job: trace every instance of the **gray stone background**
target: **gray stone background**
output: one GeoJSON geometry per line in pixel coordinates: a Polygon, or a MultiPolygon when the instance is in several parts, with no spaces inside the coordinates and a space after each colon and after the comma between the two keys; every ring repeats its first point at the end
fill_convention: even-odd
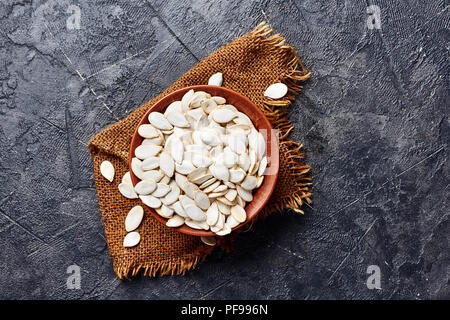
{"type": "Polygon", "coordinates": [[[2,0],[0,4],[0,276],[0,298],[7,299],[181,299],[450,299],[449,205],[450,189],[449,145],[450,134],[449,113],[449,4],[448,0],[420,1],[236,0],[231,1],[141,0],[100,1],[25,1],[2,0]],[[304,145],[313,180],[313,204],[306,208],[304,217],[290,210],[275,214],[254,226],[253,230],[238,237],[234,251],[229,254],[216,250],[207,260],[185,276],[150,278],[142,277],[121,281],[115,278],[104,237],[87,145],[91,137],[159,93],[200,60],[229,41],[247,32],[265,19],[294,46],[312,75],[290,110],[290,118],[296,125],[291,137],[304,145]],[[69,290],[66,285],[68,267],[75,264],[81,268],[81,288],[69,290]],[[369,290],[366,284],[369,265],[378,265],[381,271],[381,289],[369,290]],[[369,29],[367,8],[370,4],[380,7],[381,29],[369,29]],[[80,15],[80,29],[73,24],[78,7],[80,15]]]}

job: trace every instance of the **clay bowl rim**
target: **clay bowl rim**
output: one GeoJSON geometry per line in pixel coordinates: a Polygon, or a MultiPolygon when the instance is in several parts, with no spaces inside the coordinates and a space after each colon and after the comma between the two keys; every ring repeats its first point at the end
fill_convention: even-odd
{"type": "MultiPolygon", "coordinates": [[[[246,221],[233,228],[232,232],[246,225],[256,217],[268,202],[275,188],[278,177],[279,169],[279,146],[277,137],[274,137],[271,123],[260,109],[251,100],[237,92],[227,88],[209,85],[196,85],[183,88],[175,91],[162,98],[151,107],[146,112],[136,127],[131,141],[129,155],[129,165],[131,178],[133,187],[140,181],[133,173],[131,169],[131,161],[134,156],[134,150],[141,144],[143,139],[138,133],[138,129],[140,125],[149,123],[148,116],[151,112],[158,111],[163,113],[171,102],[181,99],[186,92],[192,89],[195,91],[204,91],[214,95],[222,96],[233,104],[237,109],[250,117],[244,108],[252,108],[252,113],[258,115],[258,124],[256,124],[254,119],[251,119],[257,130],[263,129],[267,129],[267,143],[266,148],[267,152],[270,156],[268,168],[277,172],[265,176],[263,184],[253,193],[253,200],[246,205],[245,209],[248,217],[246,221]],[[271,150],[275,147],[275,152],[271,150]]],[[[211,231],[193,229],[185,224],[181,226],[173,229],[184,234],[196,236],[217,236],[211,231]]],[[[168,219],[161,217],[154,209],[147,206],[139,199],[141,203],[154,218],[165,225],[168,219]]]]}

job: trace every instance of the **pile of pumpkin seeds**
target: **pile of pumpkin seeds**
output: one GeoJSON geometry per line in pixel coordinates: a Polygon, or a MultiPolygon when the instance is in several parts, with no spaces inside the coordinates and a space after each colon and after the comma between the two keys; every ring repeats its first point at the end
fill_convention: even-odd
{"type": "MultiPolygon", "coordinates": [[[[177,228],[185,224],[194,229],[209,230],[220,236],[228,235],[233,228],[247,220],[245,205],[253,199],[252,192],[262,185],[267,164],[265,137],[254,126],[250,118],[220,96],[211,96],[208,92],[189,90],[180,101],[173,101],[163,113],[153,112],[148,115],[149,124],[143,124],[138,129],[138,133],[143,139],[141,145],[136,148],[131,164],[131,170],[140,181],[133,187],[131,182],[130,173],[126,173],[118,187],[122,195],[130,199],[140,198],[144,204],[154,209],[161,216],[167,219],[166,226],[177,228]]],[[[124,239],[124,247],[131,247],[139,244],[140,236],[136,230],[142,221],[144,211],[141,206],[135,206],[130,210],[125,221],[125,228],[128,233],[124,239]]],[[[101,166],[101,174],[111,182],[114,176],[114,167],[106,160],[101,166]]],[[[221,86],[222,82],[222,73],[216,73],[210,79],[208,84],[221,86]]],[[[215,244],[215,237],[202,237],[202,241],[210,246],[215,244]]]]}

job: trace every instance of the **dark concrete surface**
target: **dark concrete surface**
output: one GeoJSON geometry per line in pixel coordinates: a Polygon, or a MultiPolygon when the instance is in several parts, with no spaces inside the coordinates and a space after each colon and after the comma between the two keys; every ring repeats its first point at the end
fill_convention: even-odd
{"type": "Polygon", "coordinates": [[[132,0],[108,1],[23,1],[1,0],[0,5],[0,280],[0,299],[252,299],[450,299],[449,201],[450,191],[449,143],[450,139],[449,58],[449,1],[344,1],[312,0],[154,1],[132,0]],[[304,216],[288,211],[276,214],[257,224],[252,231],[239,236],[232,254],[216,251],[196,269],[185,276],[150,278],[143,277],[122,281],[115,278],[105,242],[92,173],[92,164],[86,144],[95,133],[124,117],[138,106],[158,94],[200,60],[229,41],[247,32],[264,18],[294,46],[313,76],[290,109],[290,119],[296,124],[292,138],[304,144],[313,179],[313,203],[304,216]],[[81,289],[67,289],[67,267],[78,265],[81,271],[81,289]],[[381,269],[381,289],[369,289],[367,269],[372,264],[381,269]],[[380,9],[381,29],[369,29],[367,7],[376,4],[380,9]],[[80,11],[80,29],[72,28],[77,7],[80,11]]]}

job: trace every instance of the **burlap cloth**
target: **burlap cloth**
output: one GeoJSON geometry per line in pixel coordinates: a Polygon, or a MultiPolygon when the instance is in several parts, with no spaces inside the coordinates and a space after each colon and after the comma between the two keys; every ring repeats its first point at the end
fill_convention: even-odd
{"type": "MultiPolygon", "coordinates": [[[[223,86],[234,90],[246,96],[262,109],[274,127],[280,129],[280,168],[277,186],[267,205],[259,217],[287,208],[303,213],[299,208],[304,200],[311,202],[309,189],[310,181],[305,175],[311,168],[300,162],[305,154],[300,152],[301,145],[286,138],[293,127],[287,117],[286,106],[290,106],[294,94],[298,93],[302,87],[296,82],[309,78],[309,74],[301,63],[294,49],[285,43],[285,39],[275,33],[263,22],[251,32],[231,42],[204,59],[170,86],[166,91],[138,108],[125,119],[114,124],[99,133],[88,143],[93,160],[94,175],[98,196],[98,200],[110,254],[116,275],[121,278],[136,274],[142,269],[145,275],[183,274],[207,256],[214,248],[203,244],[199,237],[185,235],[173,230],[146,214],[139,229],[141,236],[140,244],[132,248],[124,248],[122,244],[126,233],[124,225],[125,217],[132,207],[139,204],[139,200],[130,200],[123,197],[117,189],[122,177],[128,170],[128,155],[131,139],[136,126],[146,111],[157,101],[172,91],[191,85],[207,84],[209,77],[216,72],[223,72],[223,86]],[[268,86],[280,81],[288,85],[289,93],[284,99],[272,100],[262,95],[268,86]],[[115,178],[111,184],[100,173],[100,163],[105,160],[112,162],[115,168],[115,178]]],[[[218,245],[225,249],[229,247],[236,233],[219,238],[218,245]]]]}

